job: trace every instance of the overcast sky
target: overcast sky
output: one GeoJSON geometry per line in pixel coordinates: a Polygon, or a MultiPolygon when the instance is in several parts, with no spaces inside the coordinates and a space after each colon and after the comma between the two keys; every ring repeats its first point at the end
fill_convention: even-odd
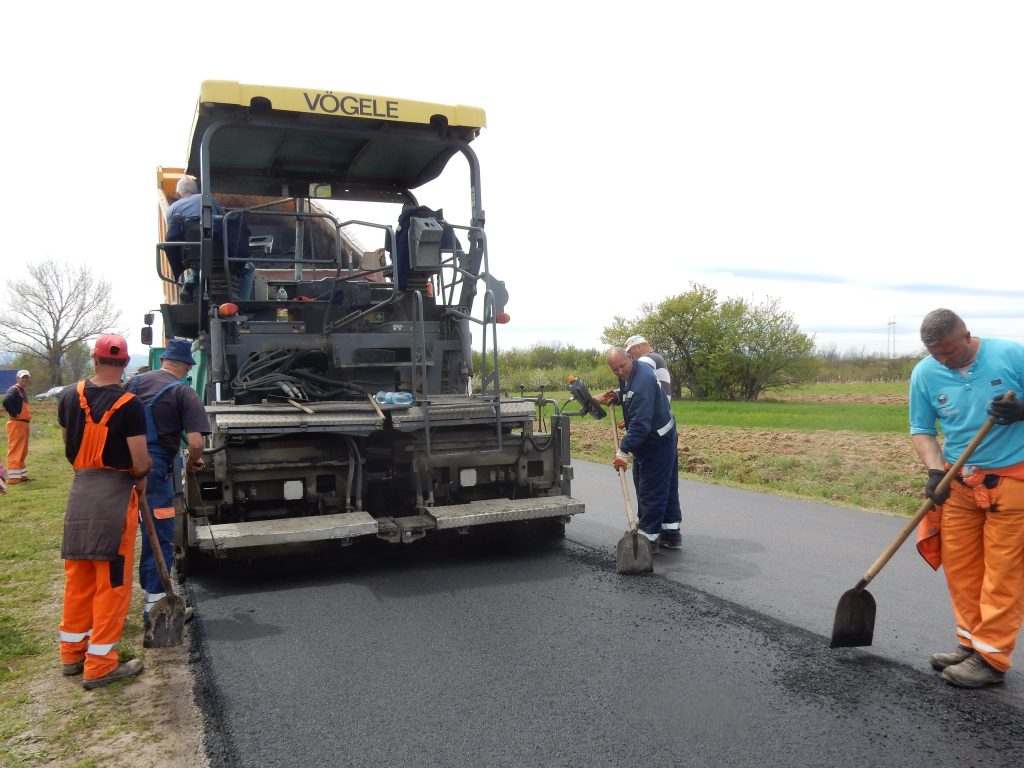
{"type": "Polygon", "coordinates": [[[3,274],[17,276],[19,263],[47,258],[90,263],[113,287],[130,341],[137,340],[141,317],[162,295],[153,266],[156,237],[155,167],[183,165],[199,84],[204,78],[346,91],[484,107],[489,125],[474,145],[481,160],[492,272],[509,287],[512,322],[498,337],[504,347],[550,342],[595,346],[614,315],[636,316],[642,304],[687,291],[692,281],[759,303],[775,296],[819,345],[885,354],[894,346],[898,355],[918,352],[917,326],[927,310],[946,305],[962,314],[975,333],[1024,340],[1024,98],[1024,4],[1016,2],[867,1],[849,2],[476,2],[184,2],[169,3],[15,4],[5,11],[2,66],[7,179],[0,194],[6,221],[3,274]]]}

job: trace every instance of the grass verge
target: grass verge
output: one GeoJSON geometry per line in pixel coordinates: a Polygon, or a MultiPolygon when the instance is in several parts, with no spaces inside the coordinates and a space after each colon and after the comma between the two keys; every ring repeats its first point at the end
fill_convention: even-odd
{"type": "MultiPolygon", "coordinates": [[[[63,597],[63,565],[60,554],[65,504],[72,472],[64,454],[53,403],[34,404],[28,464],[33,481],[11,486],[7,495],[0,497],[0,755],[0,765],[16,768],[57,765],[69,768],[141,764],[162,766],[180,763],[149,759],[139,742],[159,743],[163,737],[146,713],[155,698],[169,695],[191,701],[191,689],[160,690],[153,679],[144,685],[134,681],[119,682],[92,692],[82,689],[79,677],[63,677],[59,672],[58,633],[63,597]]],[[[124,659],[142,655],[141,596],[135,588],[127,625],[119,649],[124,659]]],[[[147,671],[143,676],[160,674],[159,655],[147,653],[147,671]]]]}

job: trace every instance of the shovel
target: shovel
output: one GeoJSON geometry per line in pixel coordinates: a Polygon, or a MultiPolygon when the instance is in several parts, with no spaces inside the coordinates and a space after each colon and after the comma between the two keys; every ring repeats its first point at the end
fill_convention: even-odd
{"type": "MultiPolygon", "coordinates": [[[[865,588],[899,548],[935,504],[929,497],[924,502],[901,532],[870,567],[856,586],[841,596],[836,611],[830,648],[871,646],[872,642],[876,610],[875,599],[865,588]]],[[[967,460],[995,424],[989,417],[952,467],[948,470],[935,490],[940,492],[948,488],[967,460]]],[[[1012,392],[1005,397],[1014,397],[1012,392]]]]}
{"type": "MultiPolygon", "coordinates": [[[[653,565],[651,545],[647,537],[639,534],[634,516],[626,482],[624,468],[617,468],[623,496],[628,526],[628,530],[618,542],[616,548],[616,571],[620,574],[641,574],[653,572],[653,565]]],[[[611,418],[616,450],[617,452],[619,444],[617,421],[614,405],[611,405],[611,418]]]]}
{"type": "Polygon", "coordinates": [[[149,624],[144,633],[143,646],[149,648],[160,648],[177,646],[183,644],[183,638],[186,606],[184,600],[174,592],[172,584],[163,556],[152,515],[144,494],[140,494],[139,502],[144,522],[164,589],[165,595],[149,609],[149,624]]]}

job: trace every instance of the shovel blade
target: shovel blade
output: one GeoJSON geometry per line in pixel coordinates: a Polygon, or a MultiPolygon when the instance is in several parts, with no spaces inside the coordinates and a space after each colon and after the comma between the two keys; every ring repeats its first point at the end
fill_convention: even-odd
{"type": "Polygon", "coordinates": [[[619,541],[616,548],[616,571],[620,574],[644,574],[653,572],[653,562],[650,541],[644,536],[635,531],[626,533],[619,541]]]}
{"type": "Polygon", "coordinates": [[[168,594],[149,609],[149,623],[143,637],[143,646],[147,648],[161,648],[177,646],[183,644],[183,639],[185,619],[185,602],[179,595],[168,594]]]}
{"type": "Polygon", "coordinates": [[[867,590],[854,588],[841,595],[836,611],[830,648],[871,646],[876,613],[876,605],[873,597],[867,590]]]}

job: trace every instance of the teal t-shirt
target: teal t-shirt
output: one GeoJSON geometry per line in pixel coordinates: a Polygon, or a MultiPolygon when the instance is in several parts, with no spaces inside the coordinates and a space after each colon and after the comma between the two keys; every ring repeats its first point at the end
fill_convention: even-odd
{"type": "MultiPolygon", "coordinates": [[[[1018,397],[1024,398],[1024,345],[1004,339],[982,339],[977,357],[965,375],[958,371],[947,368],[930,356],[920,361],[913,370],[910,383],[910,434],[938,435],[937,421],[945,437],[943,452],[945,461],[954,463],[988,417],[987,410],[991,400],[1012,389],[1018,397]]],[[[1008,425],[996,425],[970,458],[970,464],[981,468],[996,469],[1024,462],[1024,421],[1008,425]]]]}

